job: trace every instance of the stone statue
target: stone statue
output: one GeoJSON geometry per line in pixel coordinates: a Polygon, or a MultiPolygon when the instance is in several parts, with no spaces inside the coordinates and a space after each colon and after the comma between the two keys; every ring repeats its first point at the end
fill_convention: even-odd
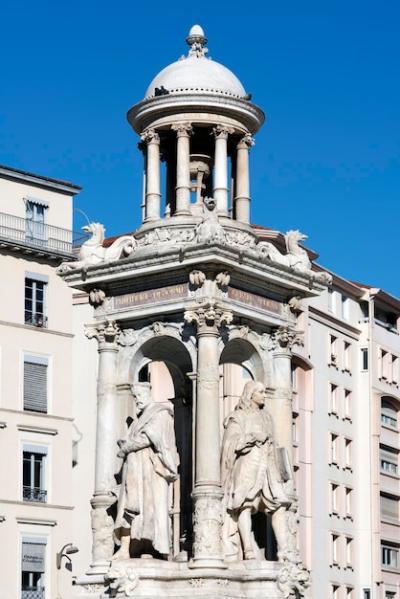
{"type": "Polygon", "coordinates": [[[285,235],[286,254],[282,254],[273,244],[269,242],[261,241],[257,244],[256,249],[258,256],[261,260],[267,259],[286,266],[298,272],[305,273],[315,280],[324,284],[331,284],[332,278],[330,274],[324,271],[320,272],[316,272],[312,270],[312,264],[305,249],[298,244],[307,239],[307,235],[303,234],[298,230],[290,230],[285,235]]]}
{"type": "Polygon", "coordinates": [[[197,226],[196,233],[196,242],[201,245],[204,244],[218,243],[223,244],[225,243],[225,233],[222,226],[219,222],[218,214],[216,208],[216,200],[212,197],[205,197],[203,201],[203,221],[197,226]]]}
{"type": "Polygon", "coordinates": [[[60,274],[77,269],[83,269],[104,262],[109,262],[117,260],[123,256],[128,256],[136,247],[137,243],[134,237],[128,235],[119,237],[108,247],[103,246],[105,235],[105,229],[103,225],[99,223],[91,223],[81,228],[86,232],[91,234],[91,237],[83,243],[79,250],[79,258],[77,261],[63,262],[56,271],[60,274]]]}
{"type": "Polygon", "coordinates": [[[249,381],[245,386],[241,397],[236,408],[225,420],[221,462],[222,483],[224,492],[223,511],[224,518],[223,529],[223,541],[226,560],[246,559],[260,559],[260,550],[253,535],[251,515],[257,512],[269,513],[273,514],[272,523],[278,546],[278,553],[286,549],[288,533],[286,519],[286,509],[293,499],[287,493],[279,472],[274,441],[271,415],[264,409],[265,399],[265,388],[261,382],[249,381]]]}
{"type": "Polygon", "coordinates": [[[136,402],[138,417],[130,426],[126,438],[118,440],[119,451],[117,455],[124,459],[122,470],[122,477],[115,528],[116,540],[122,545],[112,559],[127,559],[145,554],[160,557],[166,557],[170,551],[169,486],[177,477],[178,457],[175,438],[173,406],[168,402],[156,402],[152,399],[150,383],[137,383],[132,386],[132,392],[136,402]]]}

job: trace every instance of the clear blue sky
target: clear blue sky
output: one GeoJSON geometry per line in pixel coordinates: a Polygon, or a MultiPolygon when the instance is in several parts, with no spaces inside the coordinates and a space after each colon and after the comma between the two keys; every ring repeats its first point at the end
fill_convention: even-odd
{"type": "MultiPolygon", "coordinates": [[[[259,134],[251,158],[252,175],[253,221],[282,230],[298,227],[309,235],[308,245],[320,253],[320,262],[345,277],[381,287],[400,297],[399,241],[400,161],[400,34],[400,3],[396,0],[277,1],[172,1],[96,0],[18,1],[2,3],[0,47],[2,63],[0,91],[0,163],[71,181],[84,187],[75,205],[106,226],[108,235],[130,230],[138,225],[141,193],[141,157],[136,148],[137,138],[126,122],[126,109],[141,99],[152,76],[187,50],[184,39],[190,26],[198,22],[206,29],[211,57],[234,70],[254,99],[267,113],[267,122],[259,134]]],[[[83,226],[82,216],[76,212],[76,227],[83,226]]]]}

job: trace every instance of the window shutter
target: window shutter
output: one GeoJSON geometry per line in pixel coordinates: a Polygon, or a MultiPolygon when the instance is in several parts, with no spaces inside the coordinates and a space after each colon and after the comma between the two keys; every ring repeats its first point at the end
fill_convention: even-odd
{"type": "Polygon", "coordinates": [[[399,516],[398,499],[383,495],[381,495],[381,513],[382,517],[389,517],[387,518],[398,520],[399,516]]]}
{"type": "Polygon", "coordinates": [[[45,572],[45,554],[46,544],[42,542],[30,542],[23,541],[22,544],[22,568],[21,568],[23,572],[37,572],[41,573],[45,572]]]}
{"type": "Polygon", "coordinates": [[[24,363],[24,410],[34,411],[46,413],[47,411],[47,366],[48,365],[26,361],[24,363]]]}

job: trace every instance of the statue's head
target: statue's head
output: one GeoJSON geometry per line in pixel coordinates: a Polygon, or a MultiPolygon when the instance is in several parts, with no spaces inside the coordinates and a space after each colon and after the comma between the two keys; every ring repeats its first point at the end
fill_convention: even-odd
{"type": "Polygon", "coordinates": [[[213,211],[214,210],[216,206],[216,202],[214,198],[212,197],[208,197],[208,196],[203,199],[204,204],[209,211],[213,211]]]}
{"type": "Polygon", "coordinates": [[[82,226],[82,230],[93,235],[94,236],[98,236],[104,239],[105,233],[105,227],[101,223],[97,223],[93,222],[86,225],[82,226]]]}
{"type": "Polygon", "coordinates": [[[152,402],[151,386],[150,383],[143,382],[141,383],[135,383],[131,385],[131,390],[134,398],[136,402],[136,406],[139,414],[141,413],[148,404],[152,402]]]}
{"type": "Polygon", "coordinates": [[[237,407],[246,411],[254,410],[263,408],[265,401],[265,387],[263,383],[255,381],[250,381],[245,384],[240,400],[237,407]]]}

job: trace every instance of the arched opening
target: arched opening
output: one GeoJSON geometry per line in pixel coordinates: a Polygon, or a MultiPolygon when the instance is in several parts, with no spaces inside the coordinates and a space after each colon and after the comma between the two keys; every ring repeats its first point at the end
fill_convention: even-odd
{"type": "Polygon", "coordinates": [[[150,339],[142,345],[133,359],[131,367],[131,382],[150,382],[152,387],[152,394],[155,402],[171,402],[174,406],[174,423],[176,442],[179,458],[179,478],[171,485],[170,494],[170,506],[172,538],[171,554],[176,558],[179,554],[183,559],[190,556],[192,539],[192,511],[191,498],[193,478],[192,453],[192,383],[188,375],[192,370],[192,363],[189,353],[183,344],[175,338],[165,335],[150,339]]]}

